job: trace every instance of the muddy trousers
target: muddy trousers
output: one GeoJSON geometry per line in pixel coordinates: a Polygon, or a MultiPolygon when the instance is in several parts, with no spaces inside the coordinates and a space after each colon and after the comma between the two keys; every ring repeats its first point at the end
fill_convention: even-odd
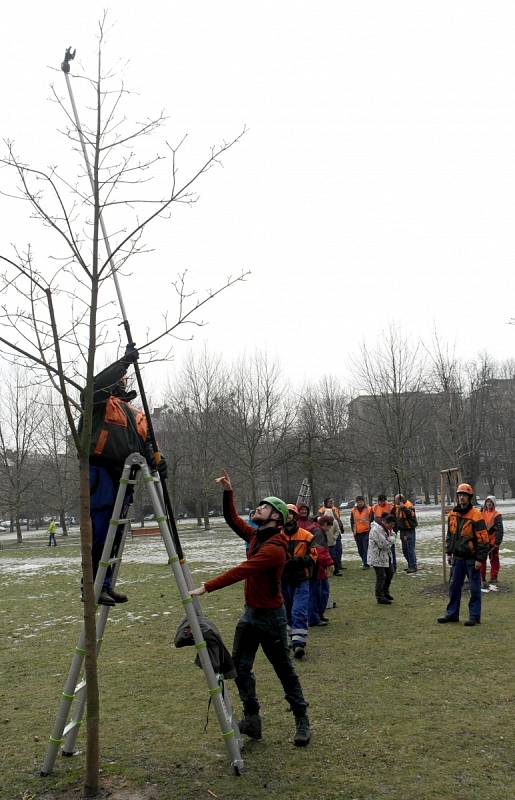
{"type": "Polygon", "coordinates": [[[236,628],[232,656],[237,673],[236,683],[246,716],[258,714],[260,707],[256,693],[256,682],[253,666],[258,647],[261,646],[265,655],[271,664],[282,685],[285,697],[294,715],[299,718],[305,715],[308,705],[304,698],[299,679],[290,659],[287,637],[287,621],[284,607],[273,609],[259,609],[246,606],[236,628]]]}

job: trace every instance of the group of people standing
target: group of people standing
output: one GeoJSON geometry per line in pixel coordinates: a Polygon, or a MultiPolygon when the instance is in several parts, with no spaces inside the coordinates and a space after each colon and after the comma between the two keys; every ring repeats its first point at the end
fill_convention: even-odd
{"type": "Polygon", "coordinates": [[[407,563],[405,571],[409,574],[417,572],[416,545],[416,528],[418,524],[413,504],[401,494],[396,495],[393,503],[388,501],[386,495],[380,493],[375,504],[367,505],[363,496],[358,495],[350,514],[351,528],[364,569],[374,568],[376,576],[375,591],[376,600],[380,604],[391,604],[393,598],[388,590],[397,567],[396,548],[395,544],[396,534],[400,535],[402,551],[407,563]]]}

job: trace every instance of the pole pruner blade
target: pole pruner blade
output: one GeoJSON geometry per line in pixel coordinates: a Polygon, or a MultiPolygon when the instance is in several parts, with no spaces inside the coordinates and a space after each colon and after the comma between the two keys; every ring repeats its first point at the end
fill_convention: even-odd
{"type": "Polygon", "coordinates": [[[75,57],[76,53],[76,49],[72,50],[71,46],[66,49],[64,59],[61,64],[61,68],[64,73],[67,74],[70,72],[70,63],[75,57]]]}

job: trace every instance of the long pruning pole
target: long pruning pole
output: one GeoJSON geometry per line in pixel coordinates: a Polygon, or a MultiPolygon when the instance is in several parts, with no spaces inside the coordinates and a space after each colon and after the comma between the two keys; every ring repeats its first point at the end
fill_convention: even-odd
{"type": "MultiPolygon", "coordinates": [[[[68,47],[66,51],[61,67],[65,77],[74,119],[91,185],[93,192],[95,188],[94,179],[75,102],[70,79],[70,61],[75,58],[76,51],[68,47]]],[[[118,279],[112,259],[112,252],[101,210],[99,211],[99,220],[111,269],[111,273],[114,283],[128,344],[135,347],[118,279]]],[[[157,465],[161,457],[152,422],[147,399],[138,363],[134,361],[134,369],[140,396],[148,424],[149,435],[154,452],[154,458],[157,465]]],[[[167,485],[165,480],[161,475],[160,477],[164,503],[176,551],[181,561],[184,557],[173,512],[167,485]]]]}

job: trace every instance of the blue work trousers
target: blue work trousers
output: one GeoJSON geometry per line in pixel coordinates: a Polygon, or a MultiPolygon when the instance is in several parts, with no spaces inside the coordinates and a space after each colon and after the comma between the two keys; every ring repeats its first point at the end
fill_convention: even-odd
{"type": "Polygon", "coordinates": [[[401,542],[403,555],[407,562],[409,569],[417,569],[416,548],[416,532],[414,531],[406,531],[401,533],[401,542]]]}
{"type": "Polygon", "coordinates": [[[310,593],[310,582],[307,578],[297,584],[283,583],[281,588],[287,617],[288,631],[293,646],[300,644],[305,646],[307,640],[310,593]]]}
{"type": "Polygon", "coordinates": [[[367,567],[367,560],[369,537],[369,532],[365,533],[355,534],[355,539],[359,555],[362,561],[363,566],[367,567]]]}
{"type": "Polygon", "coordinates": [[[327,607],[330,589],[328,578],[322,579],[315,579],[310,582],[309,617],[309,626],[318,625],[327,607]]]}
{"type": "MultiPolygon", "coordinates": [[[[92,554],[93,576],[95,578],[101,558],[109,527],[118,490],[118,486],[108,470],[100,466],[90,465],[89,469],[90,491],[90,510],[93,540],[92,545],[92,554]]],[[[110,557],[116,557],[123,532],[123,525],[119,525],[116,533],[110,557]]],[[[132,499],[132,488],[128,486],[121,512],[121,517],[125,519],[132,499]]],[[[103,591],[111,588],[112,567],[108,567],[103,585],[103,591]]]]}
{"type": "Polygon", "coordinates": [[[475,568],[475,559],[466,559],[454,558],[452,563],[449,587],[449,601],[446,612],[447,616],[458,619],[459,615],[462,589],[465,577],[468,577],[470,589],[469,612],[469,618],[480,622],[481,612],[481,577],[480,570],[475,568]]]}
{"type": "Polygon", "coordinates": [[[342,540],[341,533],[337,535],[335,544],[329,547],[330,554],[332,559],[334,563],[334,572],[337,573],[341,571],[342,567],[342,555],[343,551],[342,544],[342,540]]]}

